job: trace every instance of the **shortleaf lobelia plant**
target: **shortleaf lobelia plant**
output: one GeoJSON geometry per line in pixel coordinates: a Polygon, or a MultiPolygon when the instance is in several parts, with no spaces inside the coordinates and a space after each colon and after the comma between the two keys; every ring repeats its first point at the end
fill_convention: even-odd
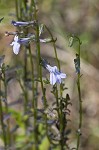
{"type": "MultiPolygon", "coordinates": [[[[16,26],[16,31],[9,32],[8,30],[5,34],[7,36],[14,36],[13,40],[10,44],[12,47],[13,53],[18,56],[21,52],[23,53],[22,58],[22,63],[19,67],[15,67],[15,69],[12,69],[4,64],[4,56],[0,57],[1,62],[0,63],[0,77],[1,75],[0,84],[0,112],[1,118],[2,137],[4,144],[3,148],[6,150],[10,149],[17,150],[19,149],[24,150],[43,150],[41,149],[50,150],[64,150],[68,149],[70,150],[75,149],[79,150],[82,121],[82,104],[81,100],[80,79],[81,75],[80,74],[80,47],[81,43],[79,38],[75,36],[71,36],[69,40],[71,47],[75,38],[79,44],[79,50],[74,61],[75,66],[77,75],[78,75],[77,84],[79,96],[79,106],[80,110],[79,115],[79,125],[77,139],[77,143],[74,148],[69,145],[69,136],[71,129],[67,126],[70,121],[69,117],[70,113],[70,106],[72,105],[69,94],[66,92],[67,88],[64,81],[68,77],[65,72],[62,72],[60,62],[58,58],[57,52],[56,45],[57,38],[55,39],[49,28],[45,25],[39,22],[38,18],[38,14],[36,1],[31,0],[29,5],[27,0],[18,1],[20,0],[15,0],[17,21],[11,20],[11,26],[16,26]],[[7,88],[9,81],[13,79],[15,77],[20,86],[22,93],[21,95],[23,112],[16,111],[11,109],[7,99],[8,93],[7,88]],[[56,65],[50,65],[48,60],[41,55],[41,43],[46,44],[51,43],[54,50],[55,55],[56,65]],[[50,88],[50,93],[53,98],[52,104],[49,103],[47,92],[50,88]],[[48,32],[49,38],[42,38],[42,35],[45,31],[48,32]],[[48,71],[49,75],[48,78],[43,75],[44,68],[48,71]],[[14,117],[15,121],[13,129],[11,128],[11,124],[10,120],[14,117]],[[9,71],[15,72],[14,76],[9,77],[9,71]],[[39,102],[43,103],[40,109],[39,107],[39,102]],[[35,52],[35,58],[33,57],[35,52]],[[2,84],[4,85],[2,89],[2,84]],[[18,131],[19,128],[20,134],[18,131]]],[[[1,17],[1,22],[3,19],[1,17]]]]}

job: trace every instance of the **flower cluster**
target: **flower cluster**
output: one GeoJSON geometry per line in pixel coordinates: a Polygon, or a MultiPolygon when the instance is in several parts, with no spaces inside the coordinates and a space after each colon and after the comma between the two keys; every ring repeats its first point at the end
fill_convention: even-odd
{"type": "MultiPolygon", "coordinates": [[[[7,32],[4,34],[8,36],[11,35],[15,35],[14,40],[10,45],[13,46],[13,50],[14,54],[18,55],[17,54],[19,53],[21,44],[25,44],[24,45],[29,43],[31,41],[36,41],[36,38],[34,34],[31,34],[27,37],[23,38],[19,38],[18,36],[18,32],[7,32]]],[[[35,21],[24,22],[20,21],[12,21],[11,24],[15,26],[22,27],[24,27],[35,24],[35,21]]],[[[41,43],[48,43],[52,41],[52,39],[48,38],[46,39],[39,39],[41,43]]],[[[40,28],[39,37],[41,34],[43,29],[42,25],[40,28]]]]}
{"type": "MultiPolygon", "coordinates": [[[[55,85],[55,83],[59,83],[60,84],[62,83],[62,79],[66,78],[66,74],[61,72],[61,71],[58,70],[57,66],[54,66],[52,67],[48,64],[44,62],[44,66],[50,73],[50,84],[55,85]]],[[[13,46],[13,50],[14,54],[18,55],[17,54],[19,53],[21,44],[25,45],[26,44],[33,40],[36,41],[35,35],[32,34],[28,37],[23,38],[19,38],[17,34],[15,34],[14,41],[9,45],[13,46]]],[[[13,24],[15,26],[19,26],[19,27],[32,25],[36,22],[35,21],[25,22],[19,21],[15,22],[17,21],[12,21],[11,24],[13,24]]],[[[47,38],[49,39],[39,39],[40,42],[45,43],[50,42],[53,40],[51,39],[47,38]]],[[[41,33],[41,28],[40,31],[41,33]]]]}

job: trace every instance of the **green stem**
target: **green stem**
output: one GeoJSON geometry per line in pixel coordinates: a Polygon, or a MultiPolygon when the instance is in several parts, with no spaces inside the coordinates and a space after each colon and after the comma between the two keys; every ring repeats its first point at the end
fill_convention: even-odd
{"type": "Polygon", "coordinates": [[[57,84],[56,86],[56,90],[55,88],[56,92],[55,95],[57,108],[58,117],[59,121],[60,129],[60,136],[61,140],[60,138],[60,144],[61,150],[62,150],[63,145],[62,147],[61,142],[62,141],[61,138],[62,140],[61,135],[62,123],[61,125],[62,121],[61,116],[62,118],[61,114],[60,105],[58,94],[57,84]]]}
{"type": "MultiPolygon", "coordinates": [[[[7,95],[7,84],[6,80],[5,69],[6,69],[4,64],[4,69],[3,67],[2,72],[4,80],[3,79],[4,87],[5,94],[6,104],[5,102],[6,114],[10,113],[9,112],[8,108],[7,95]]],[[[7,141],[9,145],[10,147],[11,145],[11,140],[10,127],[10,121],[11,120],[7,119],[7,141]]]]}
{"type": "MultiPolygon", "coordinates": [[[[1,98],[1,94],[0,96],[0,113],[1,123],[3,134],[4,148],[6,150],[7,150],[7,142],[6,135],[5,126],[3,120],[3,112],[1,98]]],[[[1,79],[0,81],[0,92],[1,90],[1,79]]]]}
{"type": "MultiPolygon", "coordinates": [[[[34,69],[33,65],[34,67],[33,60],[33,59],[30,47],[29,48],[29,54],[31,66],[32,74],[32,97],[33,95],[32,100],[33,98],[32,102],[32,106],[34,109],[34,137],[36,148],[36,150],[38,150],[38,131],[37,118],[37,100],[36,95],[34,95],[35,90],[34,81],[34,69]]],[[[36,94],[36,93],[35,92],[35,94],[36,94]]]]}
{"type": "Polygon", "coordinates": [[[42,75],[42,66],[40,64],[41,59],[40,46],[39,33],[39,27],[37,17],[36,11],[37,13],[35,4],[34,0],[30,0],[32,1],[32,4],[34,8],[34,18],[37,22],[36,27],[36,40],[37,38],[36,46],[38,58],[38,64],[39,72],[38,72],[41,84],[41,86],[43,94],[44,101],[45,109],[47,105],[46,100],[44,88],[43,84],[42,75]]]}
{"type": "Polygon", "coordinates": [[[18,7],[18,0],[15,0],[16,13],[16,16],[18,20],[19,20],[18,7]]]}
{"type": "Polygon", "coordinates": [[[33,59],[31,51],[30,44],[28,48],[29,52],[30,62],[31,66],[32,78],[32,99],[33,99],[32,103],[32,107],[35,108],[35,103],[34,94],[35,90],[34,81],[34,68],[33,59]]]}
{"type": "Polygon", "coordinates": [[[22,84],[20,79],[18,79],[19,84],[23,92],[23,94],[25,99],[24,112],[27,112],[28,99],[28,96],[27,91],[22,84]]]}
{"type": "Polygon", "coordinates": [[[19,5],[20,15],[19,13],[20,16],[20,20],[22,17],[22,0],[19,1],[19,5]]]}
{"type": "Polygon", "coordinates": [[[46,99],[45,92],[43,84],[42,75],[42,66],[40,64],[41,59],[40,46],[39,33],[39,27],[37,19],[36,8],[34,0],[32,0],[32,3],[34,7],[34,13],[35,11],[34,16],[34,17],[37,22],[36,29],[36,40],[37,38],[36,46],[38,57],[38,62],[39,74],[38,72],[41,84],[42,91],[43,93],[44,103],[45,109],[47,105],[46,99]]]}
{"type": "MultiPolygon", "coordinates": [[[[34,95],[34,91],[36,95],[36,93],[38,89],[37,90],[38,85],[36,81],[36,88],[34,85],[34,70],[33,66],[34,66],[33,62],[33,58],[30,47],[29,48],[29,54],[31,66],[32,74],[32,85],[33,99],[33,103],[32,103],[34,110],[34,135],[35,145],[35,149],[38,150],[39,149],[38,144],[38,131],[37,116],[37,97],[38,96],[34,95]]],[[[36,17],[36,11],[35,4],[33,0],[31,0],[31,6],[30,11],[31,15],[33,10],[34,16],[34,20],[36,17]],[[34,10],[31,8],[34,7],[34,10]]],[[[38,75],[39,73],[39,68],[38,70],[38,75]]],[[[38,69],[39,64],[37,67],[38,69]]],[[[38,64],[38,61],[37,62],[38,64]]]]}
{"type": "MultiPolygon", "coordinates": [[[[59,101],[57,89],[57,85],[56,88],[56,100],[57,108],[58,116],[60,124],[60,132],[61,138],[60,142],[61,150],[65,149],[64,148],[64,118],[61,106],[61,101],[63,93],[62,89],[62,85],[60,83],[60,104],[59,101]]],[[[45,24],[45,27],[49,33],[52,39],[54,51],[55,52],[55,56],[59,70],[60,71],[61,70],[60,65],[60,63],[58,57],[56,48],[55,41],[51,32],[47,26],[45,24]]]]}
{"type": "Polygon", "coordinates": [[[54,51],[55,52],[55,56],[59,70],[60,70],[60,63],[58,58],[57,53],[55,42],[55,41],[51,32],[47,26],[45,24],[45,27],[50,35],[52,39],[54,51]]]}
{"type": "MultiPolygon", "coordinates": [[[[79,122],[78,131],[77,144],[77,150],[79,149],[80,143],[81,130],[82,124],[82,106],[81,93],[80,79],[81,75],[79,71],[78,75],[77,86],[78,90],[79,102],[79,122]]],[[[79,68],[80,66],[80,50],[81,42],[79,38],[77,38],[79,43],[78,53],[79,57],[79,68]]]]}
{"type": "MultiPolygon", "coordinates": [[[[21,88],[22,89],[25,101],[24,106],[24,113],[25,113],[29,110],[27,109],[28,103],[28,91],[27,93],[26,87],[23,86],[19,77],[18,81],[21,88]]],[[[27,120],[29,119],[25,120],[25,129],[26,131],[29,124],[29,120],[27,120]]]]}
{"type": "MultiPolygon", "coordinates": [[[[38,70],[38,76],[39,74],[38,78],[40,78],[41,87],[43,95],[44,102],[44,106],[45,110],[47,107],[47,103],[45,94],[45,90],[43,85],[42,74],[42,66],[40,64],[41,59],[40,46],[39,33],[39,27],[37,17],[37,13],[36,6],[34,0],[31,0],[32,5],[34,10],[34,18],[36,21],[37,22],[36,27],[36,40],[37,38],[36,47],[37,51],[38,63],[37,61],[38,67],[36,68],[40,68],[38,70]]],[[[46,134],[48,135],[47,129],[48,131],[47,126],[47,117],[45,113],[44,116],[46,128],[46,134]]]]}
{"type": "Polygon", "coordinates": [[[26,0],[23,0],[24,6],[26,11],[27,7],[26,0]]]}

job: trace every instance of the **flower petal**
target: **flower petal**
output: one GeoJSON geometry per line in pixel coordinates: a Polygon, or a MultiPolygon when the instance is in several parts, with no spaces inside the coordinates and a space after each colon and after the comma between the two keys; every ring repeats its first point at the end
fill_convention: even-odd
{"type": "Polygon", "coordinates": [[[17,55],[19,52],[20,48],[20,44],[19,43],[15,43],[13,47],[13,52],[17,55]]]}
{"type": "Polygon", "coordinates": [[[53,66],[55,67],[52,67],[53,72],[56,73],[54,72],[58,73],[59,72],[57,68],[57,66],[53,66]]]}
{"type": "Polygon", "coordinates": [[[25,44],[29,42],[30,40],[30,38],[22,38],[17,41],[21,44],[25,44]]]}
{"type": "Polygon", "coordinates": [[[13,42],[9,45],[12,46],[13,46],[15,42],[13,42]]]}
{"type": "Polygon", "coordinates": [[[64,73],[60,73],[60,77],[62,78],[66,78],[66,74],[64,73]]]}
{"type": "Polygon", "coordinates": [[[47,64],[46,67],[46,68],[49,72],[53,72],[52,71],[53,66],[52,68],[51,66],[47,64]]]}
{"type": "Polygon", "coordinates": [[[56,81],[57,83],[61,83],[61,76],[57,74],[56,77],[56,81]]]}
{"type": "Polygon", "coordinates": [[[15,26],[21,26],[28,25],[28,22],[15,21],[13,19],[11,23],[12,24],[15,26]]]}
{"type": "Polygon", "coordinates": [[[50,84],[54,85],[56,82],[56,77],[54,73],[50,73],[50,84]]]}

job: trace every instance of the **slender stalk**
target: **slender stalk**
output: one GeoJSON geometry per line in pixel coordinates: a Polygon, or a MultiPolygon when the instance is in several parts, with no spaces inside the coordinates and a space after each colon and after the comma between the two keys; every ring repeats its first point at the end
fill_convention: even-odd
{"type": "MultiPolygon", "coordinates": [[[[4,87],[5,97],[6,101],[5,105],[6,113],[7,115],[9,113],[8,108],[7,95],[7,84],[6,80],[5,69],[6,69],[4,64],[4,68],[2,70],[3,77],[4,81],[3,79],[4,87]]],[[[11,140],[10,127],[10,121],[11,120],[7,119],[7,141],[9,145],[10,147],[11,145],[11,140]]]]}
{"type": "MultiPolygon", "coordinates": [[[[27,112],[28,110],[27,108],[29,99],[28,98],[28,90],[25,82],[27,81],[28,73],[27,75],[28,67],[28,61],[27,52],[29,52],[30,61],[32,73],[32,106],[34,110],[34,117],[33,124],[34,122],[34,127],[36,127],[36,111],[35,107],[34,92],[35,88],[34,87],[34,71],[33,64],[34,66],[33,62],[32,57],[30,46],[29,44],[29,46],[25,46],[24,55],[24,81],[23,79],[24,83],[23,82],[24,86],[22,84],[19,78],[18,81],[23,92],[25,100],[24,107],[24,112],[27,112]]],[[[20,20],[23,20],[24,17],[27,21],[28,17],[27,16],[23,16],[22,11],[22,5],[24,6],[25,14],[27,11],[27,1],[25,0],[18,1],[16,0],[16,10],[17,18],[19,21],[19,17],[20,15],[20,20]],[[19,4],[19,8],[18,6],[19,4]]],[[[29,125],[29,120],[26,120],[25,123],[25,130],[27,130],[27,128],[29,125]]],[[[27,35],[28,33],[28,28],[26,28],[24,29],[23,27],[24,35],[27,35]]],[[[35,142],[37,137],[36,135],[38,134],[35,133],[35,142]]],[[[19,26],[18,29],[20,30],[19,26]]],[[[35,130],[33,131],[35,132],[35,130]]]]}
{"type": "Polygon", "coordinates": [[[31,66],[32,78],[32,97],[33,99],[32,104],[33,109],[35,106],[34,94],[35,90],[34,81],[34,66],[33,59],[31,51],[30,44],[28,48],[29,52],[30,62],[31,66]]]}
{"type": "MultiPolygon", "coordinates": [[[[24,84],[23,86],[21,82],[19,78],[18,81],[23,92],[24,96],[24,101],[25,99],[24,106],[24,113],[25,113],[29,110],[27,109],[28,103],[28,93],[26,84],[27,78],[27,65],[28,67],[27,62],[27,52],[28,50],[26,46],[25,45],[24,54],[24,75],[23,84],[24,84]]],[[[26,11],[26,4],[25,0],[21,0],[20,2],[20,0],[16,0],[16,16],[18,21],[19,19],[22,20],[23,18],[21,17],[24,17],[22,11],[22,6],[23,4],[26,11]]],[[[29,120],[26,120],[25,123],[25,129],[26,131],[29,124],[29,120]]],[[[29,31],[26,29],[24,30],[22,31],[24,31],[24,35],[29,31]]],[[[23,28],[20,29],[20,27],[17,27],[19,31],[23,28]]]]}
{"type": "MultiPolygon", "coordinates": [[[[60,124],[60,132],[61,138],[60,142],[61,150],[65,149],[64,148],[64,118],[61,106],[61,101],[63,93],[62,89],[62,85],[60,83],[60,103],[59,101],[57,87],[56,85],[56,100],[57,108],[58,116],[60,124]]],[[[60,64],[58,57],[56,48],[55,41],[51,32],[47,26],[45,24],[45,27],[49,33],[52,39],[53,45],[54,50],[55,54],[56,61],[60,72],[60,69],[61,71],[60,64]]]]}
{"type": "MultiPolygon", "coordinates": [[[[24,108],[24,112],[27,112],[28,99],[28,95],[27,91],[22,84],[20,79],[18,79],[19,84],[23,92],[24,97],[25,101],[24,108]]],[[[28,125],[28,121],[24,122],[26,123],[26,128],[28,125]]]]}
{"type": "Polygon", "coordinates": [[[34,0],[31,0],[32,5],[34,8],[34,18],[37,22],[36,27],[36,40],[37,38],[36,46],[38,58],[38,66],[39,70],[38,71],[40,72],[38,72],[41,84],[42,91],[43,93],[44,103],[45,109],[47,105],[45,93],[43,84],[42,75],[42,68],[40,64],[41,59],[40,46],[39,33],[39,27],[37,18],[37,14],[36,11],[37,13],[35,4],[34,0]]]}
{"type": "MultiPolygon", "coordinates": [[[[32,94],[33,98],[32,96],[33,101],[32,99],[32,105],[34,112],[34,134],[35,148],[36,150],[40,149],[38,147],[38,132],[37,117],[37,98],[35,94],[36,94],[36,92],[38,84],[37,83],[35,88],[34,79],[34,67],[32,54],[30,46],[29,45],[28,51],[29,49],[29,54],[31,67],[32,77],[32,94]]],[[[36,7],[33,11],[32,7],[35,7],[35,5],[34,1],[31,1],[31,3],[30,14],[34,13],[35,15],[34,16],[36,15],[36,11],[35,13],[36,9],[36,7]]],[[[38,70],[38,75],[39,73],[39,68],[38,70]]],[[[37,67],[38,69],[39,64],[37,67]]]]}
{"type": "MultiPolygon", "coordinates": [[[[79,122],[78,131],[77,144],[77,150],[79,149],[80,143],[81,130],[82,124],[82,106],[81,93],[80,79],[81,75],[79,70],[77,82],[78,93],[79,99],[79,122]]],[[[76,37],[78,39],[79,45],[78,51],[79,59],[79,68],[80,66],[80,51],[81,43],[80,39],[76,37]]]]}
{"type": "Polygon", "coordinates": [[[44,103],[45,109],[47,105],[46,100],[46,98],[44,89],[42,77],[42,66],[40,64],[41,59],[40,46],[39,33],[39,27],[37,19],[36,8],[34,0],[32,0],[32,3],[34,7],[35,12],[34,10],[35,14],[34,16],[36,21],[37,21],[36,30],[36,40],[37,38],[36,46],[38,57],[38,62],[39,72],[39,76],[41,84],[42,91],[43,93],[44,103]]]}
{"type": "Polygon", "coordinates": [[[57,84],[56,87],[56,99],[57,111],[60,125],[60,144],[61,150],[64,150],[64,141],[63,143],[64,139],[64,122],[63,113],[61,107],[61,96],[60,99],[60,103],[59,100],[58,95],[57,84]]]}
{"type": "Polygon", "coordinates": [[[20,0],[19,3],[19,7],[20,13],[19,14],[21,19],[22,17],[22,0],[20,0]]]}
{"type": "MultiPolygon", "coordinates": [[[[28,90],[26,84],[26,83],[28,76],[27,74],[28,70],[28,62],[27,58],[28,60],[27,55],[28,50],[27,46],[25,46],[24,53],[24,88],[23,86],[24,89],[23,94],[24,92],[25,104],[24,109],[25,107],[24,111],[26,112],[29,110],[27,108],[29,99],[28,98],[28,90]]],[[[27,7],[26,9],[27,5],[25,0],[21,0],[23,1],[19,1],[20,7],[20,19],[24,19],[21,17],[24,17],[22,13],[22,4],[24,4],[24,8],[26,12],[27,7]]],[[[25,34],[28,34],[28,30],[26,27],[25,31],[23,27],[24,35],[25,37],[25,34]]],[[[26,123],[26,129],[28,127],[29,123],[28,119],[25,123],[26,123]]]]}
{"type": "MultiPolygon", "coordinates": [[[[24,51],[25,49],[24,56],[24,81],[28,80],[27,79],[27,48],[25,47],[24,51]]],[[[25,84],[24,82],[24,85],[26,88],[25,84]]]]}
{"type": "MultiPolygon", "coordinates": [[[[3,133],[3,137],[4,145],[4,149],[7,150],[7,142],[6,135],[5,126],[3,120],[3,112],[1,98],[1,94],[0,97],[0,117],[1,125],[3,133]]],[[[0,92],[1,90],[1,79],[0,81],[0,92]]]]}
{"type": "Polygon", "coordinates": [[[37,118],[37,99],[35,93],[36,95],[35,91],[34,78],[34,70],[33,65],[34,67],[32,55],[30,47],[29,48],[29,54],[31,66],[32,74],[32,97],[33,95],[32,100],[32,106],[34,110],[34,135],[35,145],[36,145],[35,149],[38,150],[38,131],[37,118]]]}
{"type": "MultiPolygon", "coordinates": [[[[36,68],[40,68],[38,70],[38,76],[39,74],[38,78],[40,78],[41,87],[43,95],[44,102],[44,106],[45,110],[47,107],[47,103],[45,94],[45,90],[43,85],[42,74],[42,68],[40,64],[41,58],[40,47],[39,32],[39,26],[37,17],[37,13],[36,6],[34,0],[31,0],[31,3],[33,7],[34,11],[34,18],[36,21],[37,22],[36,27],[36,38],[37,42],[36,43],[37,55],[38,59],[36,60],[38,60],[37,65],[38,67],[36,68]]],[[[44,116],[46,128],[46,133],[48,137],[48,134],[47,129],[48,131],[47,126],[47,117],[45,113],[44,116]]]]}
{"type": "Polygon", "coordinates": [[[16,13],[16,16],[19,21],[19,17],[18,8],[18,0],[15,0],[16,13]]]}
{"type": "Polygon", "coordinates": [[[59,70],[60,70],[60,63],[57,55],[56,44],[55,46],[55,41],[51,32],[47,26],[45,24],[45,27],[50,35],[52,39],[53,43],[54,53],[55,51],[55,56],[59,70]]]}
{"type": "Polygon", "coordinates": [[[56,94],[55,92],[56,100],[57,108],[58,118],[60,118],[60,109],[59,111],[60,106],[58,98],[58,94],[57,85],[56,86],[56,94]]]}
{"type": "Polygon", "coordinates": [[[24,6],[26,11],[27,7],[27,3],[26,0],[23,0],[24,6]]]}

